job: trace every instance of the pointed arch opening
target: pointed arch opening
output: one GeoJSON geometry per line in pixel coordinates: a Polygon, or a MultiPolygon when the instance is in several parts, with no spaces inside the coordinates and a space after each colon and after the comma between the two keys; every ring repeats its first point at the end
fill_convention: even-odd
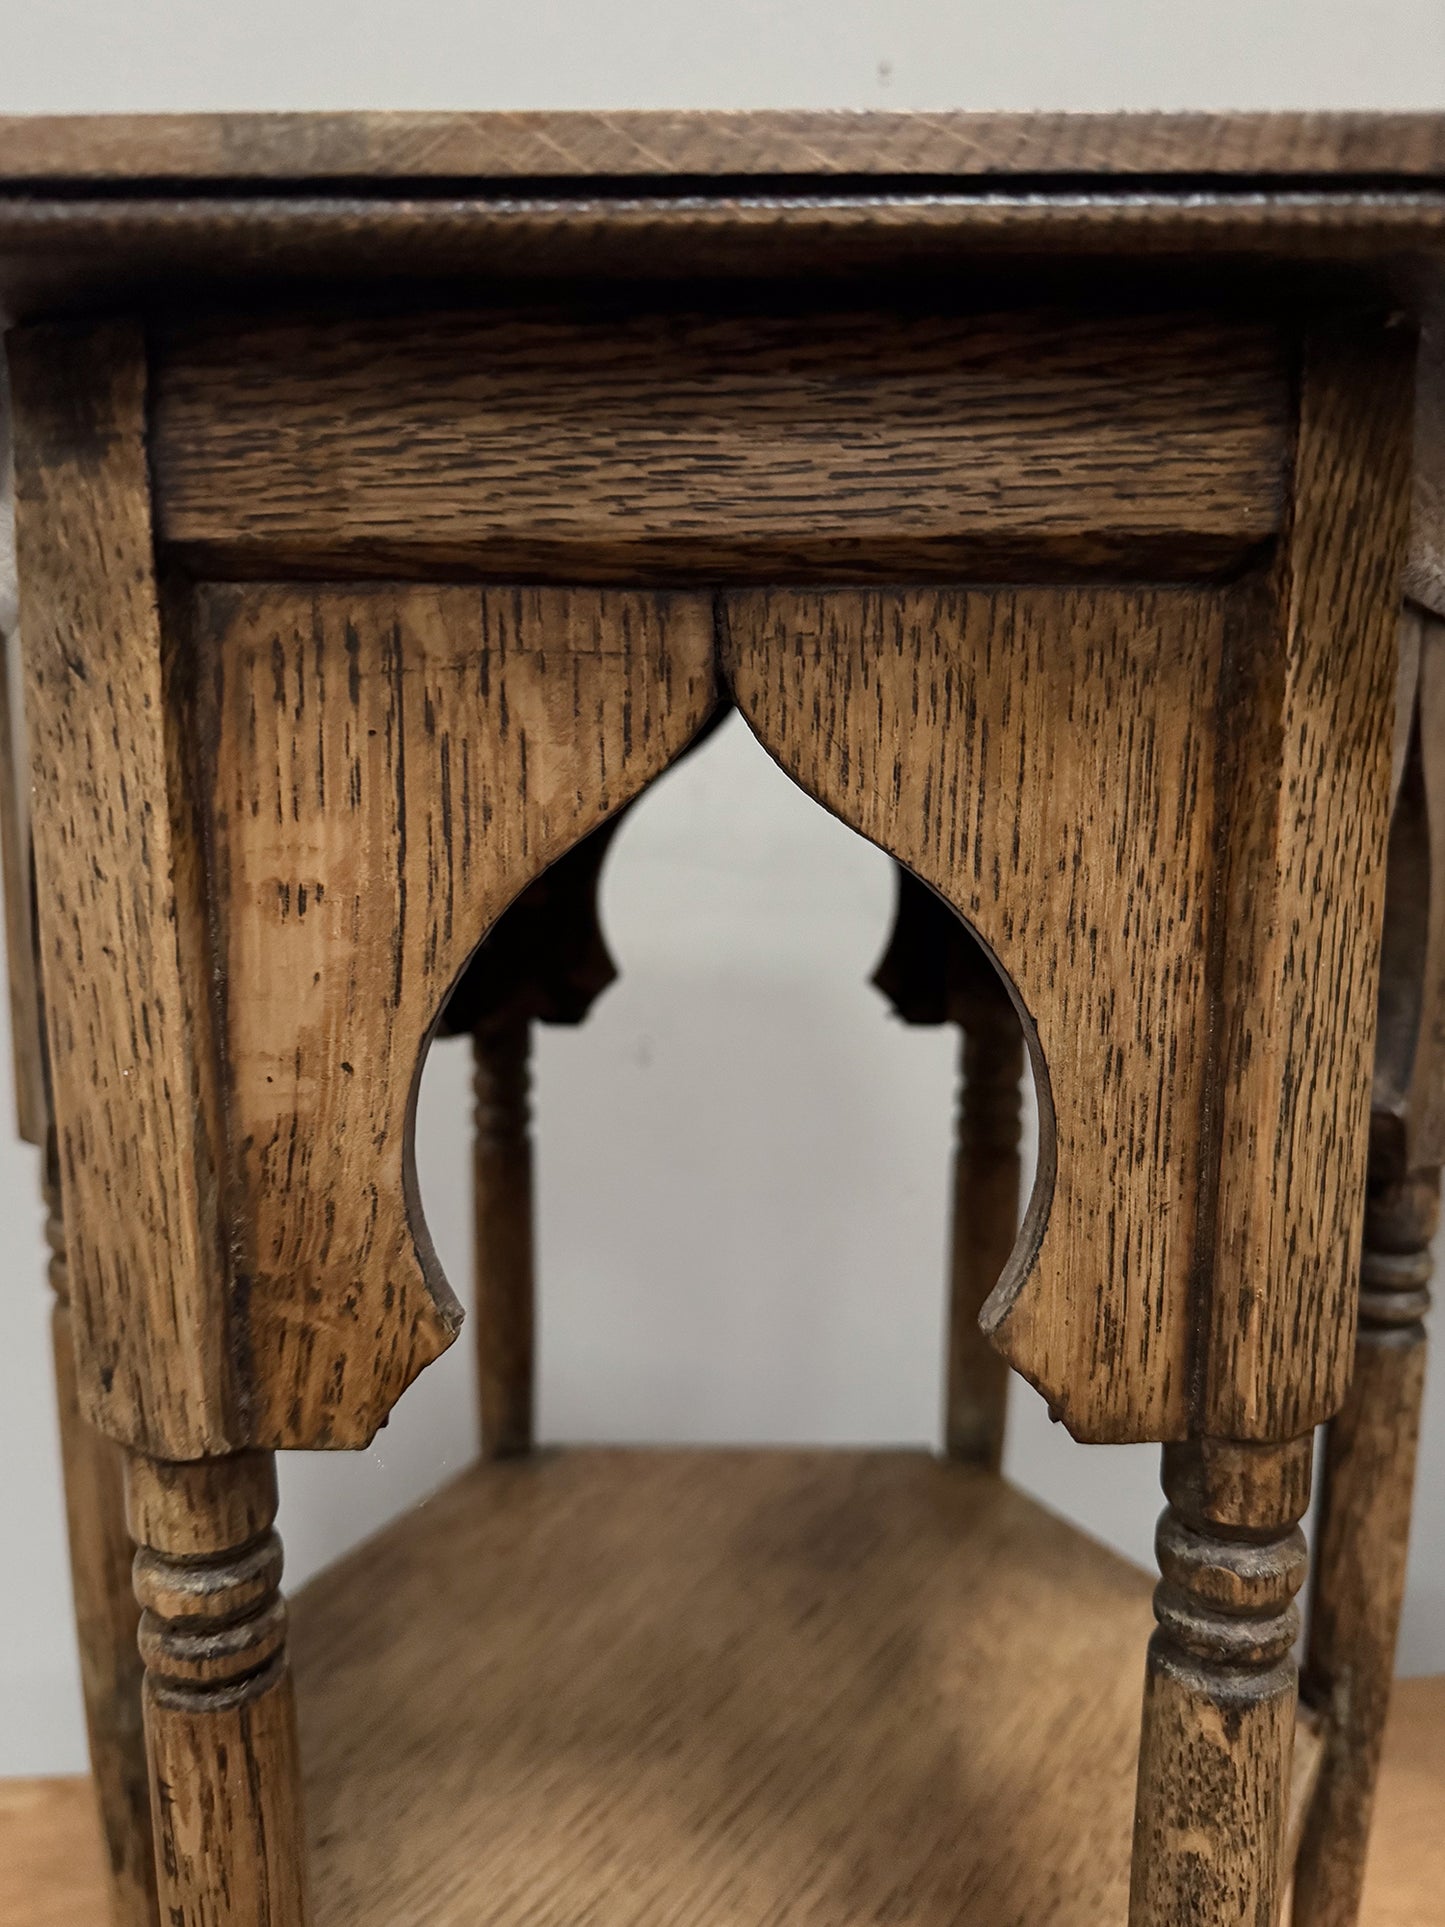
{"type": "MultiPolygon", "coordinates": [[[[890,856],[840,824],[783,773],[735,714],[702,749],[696,746],[595,842],[572,853],[493,934],[489,972],[464,985],[446,1027],[472,1030],[514,992],[510,958],[530,922],[534,964],[519,1007],[535,1022],[538,1387],[537,1429],[542,1439],[937,1443],[940,1437],[959,1005],[901,1027],[871,981],[900,915],[899,879],[890,856]]],[[[429,1193],[423,1163],[422,1198],[456,1250],[455,1199],[429,1193]]],[[[978,973],[999,981],[952,911],[938,906],[978,973]]],[[[479,1146],[490,1128],[486,1097],[476,1123],[479,1146]]],[[[476,1339],[484,1347],[494,1322],[484,1311],[476,1339]]]]}

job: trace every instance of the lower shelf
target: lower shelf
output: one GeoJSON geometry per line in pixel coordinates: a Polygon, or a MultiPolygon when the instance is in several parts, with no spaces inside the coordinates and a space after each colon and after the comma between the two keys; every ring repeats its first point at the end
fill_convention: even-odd
{"type": "Polygon", "coordinates": [[[1150,1579],[999,1480],[912,1453],[586,1450],[474,1470],[304,1589],[294,1601],[294,1638],[317,1927],[1010,1927],[1116,1927],[1124,1915],[1150,1579]]]}

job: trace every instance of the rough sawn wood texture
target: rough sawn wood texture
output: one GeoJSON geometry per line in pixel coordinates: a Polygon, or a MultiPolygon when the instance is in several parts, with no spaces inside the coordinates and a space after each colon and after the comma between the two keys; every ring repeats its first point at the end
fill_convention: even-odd
{"type": "Polygon", "coordinates": [[[1131,563],[1151,578],[1237,569],[1283,522],[1287,471],[1288,357],[1276,329],[1188,315],[1082,318],[1067,313],[799,312],[795,305],[735,315],[595,302],[549,310],[430,316],[424,331],[398,317],[206,324],[168,331],[155,354],[153,456],[161,539],[201,574],[364,574],[463,570],[580,580],[879,578],[906,580],[1049,566],[1055,573],[1131,563]]]}
{"type": "Polygon", "coordinates": [[[203,720],[196,775],[198,806],[218,870],[213,915],[223,984],[224,1104],[233,1151],[232,1208],[245,1287],[244,1348],[252,1360],[250,1443],[269,1445],[363,1444],[413,1377],[454,1335],[457,1313],[424,1231],[411,1161],[411,1111],[425,1041],[469,955],[510,902],[553,861],[657,776],[703,725],[715,701],[712,610],[708,597],[632,592],[453,588],[303,589],[204,588],[195,598],[193,639],[203,720]]]}
{"type": "Polygon", "coordinates": [[[214,1061],[205,978],[192,949],[202,924],[186,830],[171,812],[178,717],[165,689],[144,432],[144,354],[138,329],[33,332],[8,342],[15,409],[16,515],[38,901],[38,933],[82,1403],[88,1417],[120,1441],[163,1440],[174,1457],[224,1450],[240,1429],[218,1208],[217,1125],[209,1087],[214,1061]]]}
{"type": "MultiPolygon", "coordinates": [[[[1304,1130],[1290,1092],[1325,1075],[1313,1052],[1364,1051],[1368,1024],[1319,1026],[1238,973],[1275,972],[1305,998],[1309,946],[1338,989],[1335,1017],[1372,996],[1388,790],[1393,639],[1377,590],[1348,654],[1313,575],[1306,604],[1289,588],[1006,590],[734,595],[726,601],[727,663],[739,709],[785,770],[840,816],[914,869],[971,923],[1013,983],[1030,1024],[1042,1121],[1040,1170],[1021,1241],[988,1315],[1005,1353],[1083,1439],[1183,1437],[1195,1422],[1222,1436],[1296,1436],[1335,1408],[1349,1369],[1350,1266],[1358,1230],[1366,1134],[1366,1065],[1331,1066],[1323,1087],[1349,1094],[1336,1124],[1314,1107],[1307,1123],[1331,1155],[1327,1187],[1303,1159],[1282,1175],[1297,1187],[1297,1211],[1262,1149],[1278,1129],[1304,1130]],[[1267,789],[1237,821],[1239,911],[1219,927],[1215,843],[1230,796],[1234,730],[1264,729],[1257,765],[1267,789]],[[1341,830],[1300,822],[1281,805],[1305,780],[1279,761],[1345,758],[1318,807],[1342,814],[1341,830]],[[1241,1036],[1230,1084],[1215,1092],[1204,1082],[1223,971],[1241,1036]],[[1239,676],[1242,636],[1253,712],[1225,722],[1224,674],[1239,676]],[[1200,1290],[1201,1255],[1212,1251],[1216,1210],[1234,1254],[1200,1290]],[[1323,853],[1334,847],[1364,867],[1332,878],[1323,853]],[[1213,1306],[1208,1353],[1193,1350],[1203,1307],[1213,1306]],[[1212,1191],[1211,1134],[1228,1152],[1212,1191]],[[1310,853],[1308,874],[1296,874],[1288,838],[1310,853]],[[1262,1228],[1292,1213],[1288,1242],[1262,1228]],[[1319,1342],[1299,1346],[1302,1317],[1319,1342]]],[[[1405,470],[1396,469],[1319,479],[1325,514],[1300,516],[1294,540],[1315,549],[1359,487],[1384,491],[1398,566],[1405,470]]],[[[1372,593],[1351,580],[1341,596],[1372,593]]]]}

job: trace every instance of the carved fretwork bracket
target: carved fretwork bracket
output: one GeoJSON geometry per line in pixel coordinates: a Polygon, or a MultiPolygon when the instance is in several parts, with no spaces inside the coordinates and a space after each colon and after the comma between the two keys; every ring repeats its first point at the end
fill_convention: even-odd
{"type": "MultiPolygon", "coordinates": [[[[714,708],[713,615],[708,597],[609,591],[435,589],[321,590],[202,590],[195,604],[196,659],[216,668],[198,682],[216,760],[198,781],[199,807],[226,859],[228,887],[215,907],[227,1043],[227,1102],[238,1159],[235,1214],[247,1276],[247,1344],[259,1360],[251,1429],[260,1443],[355,1443],[371,1433],[412,1377],[454,1334],[456,1311],[424,1233],[412,1164],[412,1106],[426,1038],[481,936],[570,850],[587,905],[602,845],[586,841],[683,751],[714,708]]],[[[577,890],[532,900],[532,926],[577,907],[577,890]]],[[[560,970],[548,983],[554,998],[586,994],[560,970]]]]}
{"type": "MultiPolygon", "coordinates": [[[[424,1046],[481,941],[563,859],[580,850],[698,736],[727,684],[755,735],[798,783],[893,856],[965,921],[1007,980],[1030,1050],[1041,1121],[1039,1174],[1021,1237],[986,1314],[995,1343],[1083,1439],[1295,1439],[1338,1406],[1347,1378],[1369,1094],[1369,1041],[1389,795],[1394,636],[1408,503],[1409,340],[1385,326],[1301,345],[1288,323],[1241,331],[1158,319],[1122,328],[1082,315],[1044,327],[1044,344],[962,316],[944,338],[905,329],[908,370],[880,388],[874,328],[865,381],[817,391],[797,379],[797,327],[737,335],[751,387],[736,396],[734,360],[645,329],[646,380],[690,404],[648,419],[628,484],[586,497],[599,520],[578,534],[576,477],[532,472],[526,422],[574,336],[519,337],[510,476],[525,468],[537,493],[482,486],[494,335],[438,328],[422,388],[387,357],[396,332],[363,330],[347,352],[393,408],[444,427],[423,472],[393,493],[377,434],[355,438],[328,330],[246,348],[320,410],[345,490],[307,491],[290,524],[275,521],[276,465],[256,459],[257,388],[235,380],[236,341],[162,348],[149,454],[146,344],[131,330],[31,336],[16,356],[20,531],[42,949],[85,1403],[102,1427],[156,1457],[364,1442],[457,1325],[420,1216],[411,1144],[424,1046]],[[782,446],[819,497],[817,394],[828,392],[914,449],[920,420],[947,427],[927,529],[875,553],[870,532],[917,516],[922,496],[868,428],[866,512],[836,487],[823,549],[775,498],[782,446]],[[501,586],[479,507],[519,514],[526,556],[554,582],[638,577],[659,556],[690,585],[668,590],[501,586]],[[942,413],[930,381],[966,347],[969,410],[942,413]],[[935,586],[835,586],[848,557],[873,581],[890,555],[935,586]],[[207,544],[208,516],[232,529],[245,485],[247,551],[207,544]],[[169,570],[246,561],[225,583],[156,575],[157,546],[169,570]],[[737,453],[719,427],[738,412],[771,425],[737,453]]],[[[548,994],[585,1003],[605,966],[585,944],[548,994]]],[[[590,925],[599,844],[575,858],[590,925]]],[[[501,940],[477,971],[517,982],[501,940]]]]}
{"type": "MultiPolygon", "coordinates": [[[[633,806],[630,802],[555,862],[523,892],[505,912],[469,960],[442,1013],[437,1032],[442,1036],[465,1035],[497,1020],[534,1021],[561,1027],[579,1026],[619,973],[601,924],[599,898],[602,872],[616,834],[633,806]]],[[[684,751],[684,759],[705,743],[731,710],[721,703],[684,751]]]]}
{"type": "Polygon", "coordinates": [[[985,1314],[996,1343],[1081,1439],[1298,1437],[1339,1405],[1352,1359],[1351,1275],[1363,1194],[1370,1028],[1389,783],[1394,609],[1405,526],[1404,387],[1392,358],[1322,350],[1306,372],[1296,516],[1275,569],[1234,586],[746,594],[728,598],[728,669],[740,711],[785,769],[846,821],[893,853],[968,922],[1011,981],[1032,1054],[1042,1127],[1038,1176],[1018,1246],[985,1314]],[[1392,546],[1339,580],[1331,566],[1342,524],[1390,530],[1392,546]],[[1333,985],[1327,1015],[1314,999],[1319,981],[1333,985]],[[1397,434],[1376,462],[1370,437],[1397,434]]]}
{"type": "Polygon", "coordinates": [[[1384,1737],[1405,1581],[1417,1450],[1426,1372],[1426,1316],[1430,1308],[1431,1247],[1440,1219],[1440,1166],[1445,1155],[1445,621],[1409,606],[1402,619],[1394,810],[1390,838],[1367,1202],[1358,1264],[1359,1322],[1354,1374],[1347,1399],[1327,1429],[1316,1543],[1316,1562],[1304,1688],[1321,1719],[1326,1748],[1296,1872],[1296,1927],[1355,1920],[1363,1888],[1370,1818],[1384,1737]]]}
{"type": "Polygon", "coordinates": [[[950,1231],[944,1440],[950,1457],[997,1468],[1002,1462],[1007,1402],[1008,1367],[979,1331],[979,1316],[1009,1261],[1018,1233],[1024,1044],[1020,1022],[1002,977],[954,911],[905,867],[896,866],[897,898],[894,925],[872,981],[906,1024],[925,1026],[956,1024],[961,1030],[950,1231]]]}
{"type": "Polygon", "coordinates": [[[1375,1182],[1397,1182],[1412,1172],[1438,1169],[1445,1160],[1445,620],[1410,605],[1401,621],[1401,693],[1395,797],[1390,833],[1371,1127],[1371,1172],[1375,1182]]]}

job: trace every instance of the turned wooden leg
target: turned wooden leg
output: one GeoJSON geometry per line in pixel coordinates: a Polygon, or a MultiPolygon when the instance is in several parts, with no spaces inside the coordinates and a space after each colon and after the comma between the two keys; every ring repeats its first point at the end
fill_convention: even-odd
{"type": "Polygon", "coordinates": [[[132,1546],[126,1529],[122,1450],[87,1423],[80,1410],[62,1220],[52,1138],[46,1154],[45,1184],[51,1282],[55,1295],[52,1326],[56,1389],[76,1625],[90,1757],[102,1829],[111,1927],[155,1927],[157,1908],[149,1787],[142,1719],[142,1665],[137,1644],[139,1613],[131,1583],[132,1546]]]}
{"type": "Polygon", "coordinates": [[[1285,1875],[1283,1857],[1297,1696],[1293,1648],[1299,1622],[1295,1596],[1306,1571],[1305,1541],[1298,1525],[1309,1497],[1311,1440],[1279,1446],[1197,1441],[1165,1448],[1164,1483],[1169,1502],[1156,1541],[1161,1573],[1154,1606],[1159,1624],[1149,1648],[1135,1826],[1130,1927],[1275,1927],[1285,1875]]]}
{"type": "Polygon", "coordinates": [[[139,1642],[145,1665],[145,1714],[161,1897],[167,1927],[304,1927],[308,1918],[297,1738],[280,1583],[283,1551],[273,1527],[276,1505],[274,1458],[265,1452],[182,1464],[131,1457],[126,1482],[130,1529],[138,1547],[134,1567],[135,1595],[144,1609],[139,1642]]]}
{"type": "Polygon", "coordinates": [[[1012,1007],[1003,995],[967,1015],[961,1026],[961,1055],[952,1225],[945,1445],[948,1456],[998,1470],[1002,1459],[1009,1367],[979,1330],[979,1312],[1002,1272],[1017,1239],[1020,1180],[1021,1087],[1024,1065],[1024,1038],[1012,1007]]]}
{"type": "Polygon", "coordinates": [[[1352,1927],[1358,1919],[1372,1807],[1390,1693],[1404,1584],[1426,1353],[1424,1319],[1429,1302],[1430,1242],[1439,1219],[1439,1172],[1430,1170],[1371,1188],[1366,1209],[1356,1370],[1346,1403],[1328,1429],[1306,1671],[1306,1694],[1323,1716],[1325,1751],[1318,1787],[1308,1815],[1296,1876],[1294,1914],[1295,1927],[1352,1927]]]}
{"type": "Polygon", "coordinates": [[[528,1453],[533,1443],[534,1361],[534,1235],[533,1168],[529,1105],[531,1024],[526,1015],[500,1014],[484,1020],[473,1033],[475,1073],[474,1184],[477,1346],[483,1456],[492,1459],[528,1453]]]}

